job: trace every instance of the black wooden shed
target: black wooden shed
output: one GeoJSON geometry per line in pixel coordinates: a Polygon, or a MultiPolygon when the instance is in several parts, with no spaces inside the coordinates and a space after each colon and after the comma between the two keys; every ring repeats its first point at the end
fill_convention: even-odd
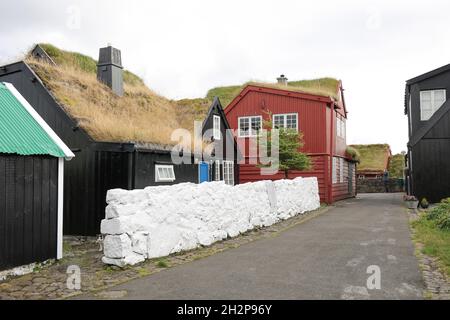
{"type": "Polygon", "coordinates": [[[406,82],[405,106],[405,113],[408,117],[408,129],[409,137],[407,159],[407,183],[408,193],[415,196],[420,200],[425,198],[430,202],[435,203],[450,196],[450,102],[448,95],[450,88],[450,64],[411,79],[406,82]]]}
{"type": "Polygon", "coordinates": [[[73,154],[31,106],[10,83],[0,83],[0,258],[0,270],[42,261],[49,259],[62,257],[63,225],[63,184],[64,158],[73,158],[73,154]]]}
{"type": "MultiPolygon", "coordinates": [[[[193,123],[195,119],[202,122],[201,129],[203,134],[209,129],[220,130],[221,137],[227,137],[229,126],[218,98],[208,107],[200,107],[200,103],[193,108],[175,109],[175,113],[164,121],[160,117],[174,111],[168,108],[161,111],[165,104],[170,105],[175,103],[161,97],[150,97],[143,90],[144,85],[138,77],[122,69],[120,51],[111,47],[101,48],[99,64],[89,57],[60,50],[52,46],[41,46],[37,45],[26,60],[0,67],[0,81],[12,82],[22,94],[76,155],[74,159],[67,163],[64,178],[65,195],[64,200],[64,234],[69,235],[95,236],[100,233],[100,221],[104,218],[106,191],[115,188],[134,189],[154,185],[161,185],[188,182],[198,183],[204,180],[202,173],[206,167],[209,180],[216,179],[225,180],[229,183],[238,183],[237,148],[233,137],[231,147],[219,142],[217,138],[211,137],[206,143],[213,146],[209,154],[191,152],[189,157],[184,149],[174,149],[172,144],[153,141],[152,137],[141,139],[135,137],[142,132],[168,132],[167,138],[170,142],[170,132],[182,123],[193,123]],[[117,126],[126,124],[125,128],[132,128],[130,136],[108,139],[98,134],[102,123],[96,128],[94,118],[99,115],[94,113],[87,116],[79,116],[77,112],[90,103],[94,109],[97,103],[109,103],[107,109],[117,126]],[[138,127],[139,118],[126,119],[126,113],[120,113],[119,107],[124,99],[132,102],[134,111],[138,110],[141,116],[156,115],[145,126],[138,127]],[[173,149],[191,159],[190,163],[174,164],[172,158],[173,149]],[[69,55],[68,62],[80,58],[77,66],[60,66],[69,55]],[[84,98],[83,104],[74,103],[80,97],[84,98]],[[60,86],[68,86],[67,91],[62,90],[60,86]],[[69,68],[72,74],[65,74],[69,68]],[[138,81],[140,86],[133,86],[138,81]],[[163,122],[171,122],[169,126],[163,122]]],[[[193,126],[185,131],[193,132],[193,126]]]]}

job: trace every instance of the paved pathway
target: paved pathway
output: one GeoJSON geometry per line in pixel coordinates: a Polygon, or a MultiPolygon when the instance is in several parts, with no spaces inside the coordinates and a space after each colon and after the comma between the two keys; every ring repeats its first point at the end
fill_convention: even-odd
{"type": "Polygon", "coordinates": [[[287,230],[272,238],[258,240],[212,256],[185,264],[111,288],[94,296],[82,296],[77,298],[169,299],[417,299],[422,297],[423,282],[410,237],[407,214],[401,203],[401,194],[363,194],[354,199],[342,201],[322,215],[287,230]],[[380,289],[367,289],[368,266],[378,266],[380,270],[380,289]]]}

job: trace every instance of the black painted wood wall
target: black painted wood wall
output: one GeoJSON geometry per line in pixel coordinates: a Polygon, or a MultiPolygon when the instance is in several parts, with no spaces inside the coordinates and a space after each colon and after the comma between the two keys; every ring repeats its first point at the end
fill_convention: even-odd
{"type": "Polygon", "coordinates": [[[56,258],[57,250],[57,216],[58,194],[58,158],[43,156],[24,156],[0,154],[0,270],[6,269],[35,262],[44,261],[51,258],[56,258]]]}

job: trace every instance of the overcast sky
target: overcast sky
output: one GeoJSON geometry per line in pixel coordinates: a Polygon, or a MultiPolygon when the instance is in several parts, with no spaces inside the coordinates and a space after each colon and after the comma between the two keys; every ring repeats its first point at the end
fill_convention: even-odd
{"type": "Polygon", "coordinates": [[[84,53],[98,59],[98,48],[110,43],[122,50],[122,59],[125,67],[143,77],[151,89],[170,98],[203,97],[208,89],[216,86],[238,84],[251,80],[273,81],[282,72],[291,80],[331,76],[343,80],[348,111],[348,143],[389,143],[395,153],[404,150],[407,140],[407,125],[403,110],[404,82],[410,78],[450,62],[450,36],[450,1],[316,1],[237,1],[229,0],[153,1],[129,0],[125,1],[59,0],[16,0],[2,3],[2,17],[0,21],[0,63],[16,60],[36,42],[48,42],[65,49],[84,53]]]}

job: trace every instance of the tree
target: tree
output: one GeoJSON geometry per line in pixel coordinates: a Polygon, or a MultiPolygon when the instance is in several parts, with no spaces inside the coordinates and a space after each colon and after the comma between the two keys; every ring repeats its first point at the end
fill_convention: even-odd
{"type": "MultiPolygon", "coordinates": [[[[311,162],[309,156],[299,150],[304,146],[303,137],[303,133],[294,129],[286,128],[279,128],[279,170],[283,171],[287,180],[289,170],[308,170],[311,166],[311,162]]],[[[267,131],[267,149],[270,157],[271,144],[271,140],[272,120],[264,121],[264,126],[267,131]]],[[[272,119],[272,113],[269,113],[269,119],[272,119]]]]}

